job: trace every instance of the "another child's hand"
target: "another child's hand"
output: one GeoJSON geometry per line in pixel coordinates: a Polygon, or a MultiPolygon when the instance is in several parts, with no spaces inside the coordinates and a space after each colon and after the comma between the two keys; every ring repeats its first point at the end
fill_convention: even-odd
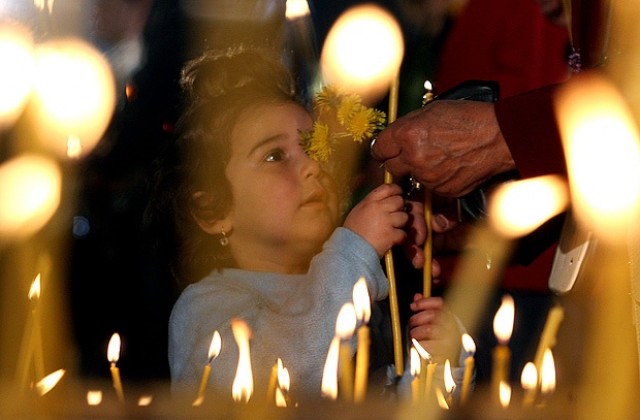
{"type": "Polygon", "coordinates": [[[442,298],[436,297],[425,298],[420,294],[416,294],[409,308],[415,313],[409,318],[410,338],[416,339],[430,354],[436,363],[444,363],[448,358],[453,365],[457,364],[461,345],[461,334],[458,328],[458,325],[452,314],[447,310],[442,298]]]}
{"type": "Polygon", "coordinates": [[[382,184],[372,191],[351,210],[346,218],[343,226],[353,231],[370,243],[381,257],[394,245],[398,245],[405,241],[407,234],[405,230],[409,217],[405,210],[401,187],[395,184],[382,184]]]}

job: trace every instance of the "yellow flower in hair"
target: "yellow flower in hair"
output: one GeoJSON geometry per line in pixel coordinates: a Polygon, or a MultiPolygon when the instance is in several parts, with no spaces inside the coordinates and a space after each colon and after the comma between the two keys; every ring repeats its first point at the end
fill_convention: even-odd
{"type": "Polygon", "coordinates": [[[308,155],[313,159],[320,162],[327,162],[333,150],[333,144],[334,140],[331,133],[328,125],[324,123],[316,121],[314,123],[312,131],[308,132],[302,132],[301,135],[302,144],[308,155]]]}
{"type": "Polygon", "coordinates": [[[361,99],[358,95],[352,94],[348,95],[342,96],[340,101],[336,108],[336,116],[338,121],[341,125],[345,126],[351,118],[353,114],[362,108],[361,99]]]}
{"type": "Polygon", "coordinates": [[[346,129],[353,137],[354,141],[360,142],[373,138],[376,132],[383,128],[385,121],[385,117],[383,113],[374,109],[360,106],[353,111],[346,125],[346,129]]]}
{"type": "Polygon", "coordinates": [[[386,123],[386,115],[381,111],[362,105],[359,95],[341,93],[336,87],[326,86],[316,95],[313,106],[318,116],[311,131],[301,133],[301,145],[310,157],[321,162],[327,163],[337,144],[338,139],[349,138],[359,143],[374,137],[376,133],[384,128],[386,123]]]}

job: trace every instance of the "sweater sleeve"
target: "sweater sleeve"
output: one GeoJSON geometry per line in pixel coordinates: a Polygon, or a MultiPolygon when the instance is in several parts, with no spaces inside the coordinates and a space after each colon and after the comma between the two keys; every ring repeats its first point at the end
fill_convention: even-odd
{"type": "Polygon", "coordinates": [[[502,132],[513,157],[520,175],[524,178],[550,174],[566,175],[567,171],[562,143],[555,115],[553,103],[553,97],[558,85],[551,85],[498,101],[495,106],[496,116],[502,132]]]}

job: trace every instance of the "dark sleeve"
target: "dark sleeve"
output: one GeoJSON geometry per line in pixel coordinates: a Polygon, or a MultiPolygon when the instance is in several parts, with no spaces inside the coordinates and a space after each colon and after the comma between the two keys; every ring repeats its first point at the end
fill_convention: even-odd
{"type": "Polygon", "coordinates": [[[566,175],[566,165],[560,136],[553,108],[553,97],[558,85],[551,85],[507,98],[498,101],[495,106],[496,116],[502,132],[513,157],[520,175],[525,178],[549,174],[555,174],[566,175]]]}

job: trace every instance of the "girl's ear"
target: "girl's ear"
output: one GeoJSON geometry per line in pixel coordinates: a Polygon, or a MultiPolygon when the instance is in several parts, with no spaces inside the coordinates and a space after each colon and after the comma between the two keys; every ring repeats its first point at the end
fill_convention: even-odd
{"type": "Polygon", "coordinates": [[[226,216],[221,218],[219,214],[219,208],[217,209],[216,197],[213,193],[200,191],[193,194],[190,201],[190,211],[192,216],[196,222],[204,232],[213,235],[220,235],[223,231],[229,233],[232,228],[232,224],[230,216],[228,211],[226,216]]]}

